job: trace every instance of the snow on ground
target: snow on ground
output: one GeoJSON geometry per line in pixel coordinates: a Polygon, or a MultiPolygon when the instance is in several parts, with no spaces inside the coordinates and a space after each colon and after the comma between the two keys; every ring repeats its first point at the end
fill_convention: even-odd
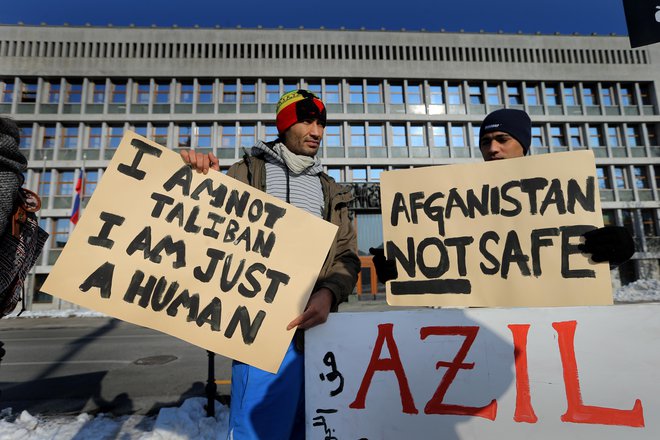
{"type": "Polygon", "coordinates": [[[25,411],[20,414],[12,414],[10,408],[0,412],[0,440],[83,440],[87,439],[102,440],[120,439],[125,440],[182,440],[186,439],[213,440],[223,440],[227,439],[228,421],[228,409],[217,402],[215,408],[216,414],[215,418],[207,417],[205,409],[206,399],[201,397],[187,399],[179,408],[162,408],[157,416],[140,416],[136,415],[115,417],[102,414],[95,417],[83,413],[77,416],[64,416],[52,417],[34,416],[25,411]]]}
{"type": "MultiPolygon", "coordinates": [[[[140,416],[136,415],[116,417],[104,414],[93,417],[84,413],[77,416],[46,417],[37,415],[32,415],[25,411],[20,414],[13,414],[10,408],[0,412],[0,440],[81,440],[85,439],[106,440],[114,439],[129,440],[182,440],[186,439],[207,440],[223,440],[227,438],[229,409],[216,401],[216,418],[206,417],[205,405],[207,400],[201,397],[189,398],[178,408],[162,408],[157,416],[140,416]]],[[[619,303],[651,302],[660,301],[660,280],[639,280],[618,289],[614,293],[614,300],[619,303]]],[[[18,318],[73,317],[101,317],[106,316],[95,311],[70,309],[64,310],[26,311],[18,318]]],[[[16,318],[17,311],[14,313],[5,318],[16,318]]]]}

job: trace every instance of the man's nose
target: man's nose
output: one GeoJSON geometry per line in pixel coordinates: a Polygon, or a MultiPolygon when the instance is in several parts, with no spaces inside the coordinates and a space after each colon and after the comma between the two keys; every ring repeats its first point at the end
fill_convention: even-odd
{"type": "Polygon", "coordinates": [[[314,121],[310,126],[310,135],[314,136],[315,137],[321,137],[323,133],[323,128],[318,122],[314,121]]]}

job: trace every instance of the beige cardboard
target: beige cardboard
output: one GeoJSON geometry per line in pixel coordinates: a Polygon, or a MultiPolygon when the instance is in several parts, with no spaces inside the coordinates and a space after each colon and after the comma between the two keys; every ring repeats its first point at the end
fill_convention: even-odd
{"type": "Polygon", "coordinates": [[[212,171],[205,175],[191,171],[190,195],[183,195],[183,183],[166,190],[164,184],[180,170],[190,170],[177,154],[131,132],[127,132],[73,233],[42,289],[49,294],[132,323],[158,330],[219,354],[248,363],[271,372],[277,371],[294,331],[286,331],[286,326],[303,311],[321,267],[336,233],[336,226],[218,172],[212,171]],[[166,281],[161,297],[154,295],[142,307],[139,294],[131,302],[124,299],[136,271],[144,272],[143,288],[150,276],[166,281]],[[246,307],[252,327],[260,311],[264,317],[251,344],[244,341],[244,331],[239,323],[231,337],[225,333],[239,307],[246,307]],[[114,265],[110,295],[103,299],[99,281],[86,290],[85,281],[107,262],[114,265]],[[216,208],[209,203],[214,199],[205,190],[194,200],[194,188],[207,179],[214,189],[225,185],[228,193],[216,208]],[[174,317],[167,310],[185,289],[199,296],[199,308],[180,306],[174,317]],[[161,251],[159,263],[155,257],[158,243],[169,234],[173,243],[182,242],[185,247],[185,265],[181,266],[182,253],[161,251]],[[232,189],[249,198],[245,212],[241,216],[233,209],[230,214],[225,210],[232,189]],[[225,252],[224,258],[219,260],[214,275],[206,282],[200,281],[201,273],[208,273],[210,258],[206,254],[209,248],[225,252]],[[265,302],[265,293],[275,277],[272,270],[290,276],[288,283],[281,282],[271,303],[265,302]],[[245,263],[234,287],[222,289],[220,279],[230,255],[231,261],[226,280],[231,282],[244,259],[245,263]],[[265,241],[274,233],[275,240],[268,257],[267,242],[253,251],[260,230],[265,241]],[[103,212],[123,217],[123,223],[109,228],[111,224],[100,219],[103,212]],[[141,141],[154,148],[161,155],[141,154],[133,144],[141,141]],[[120,172],[117,167],[129,168],[134,168],[146,172],[141,180],[120,172]],[[219,329],[213,330],[213,318],[211,303],[221,305],[219,329]],[[276,212],[275,207],[283,208],[286,213],[268,225],[266,212],[276,212]],[[171,197],[170,203],[163,202],[159,214],[152,192],[171,197]],[[224,223],[209,221],[209,213],[225,217],[224,223]],[[226,235],[231,221],[239,229],[233,237],[226,235]],[[150,227],[150,235],[136,240],[146,226],[150,227]],[[179,288],[169,299],[167,293],[175,282],[179,288]],[[219,232],[217,239],[206,235],[213,227],[219,232]],[[94,238],[106,235],[113,245],[94,238]],[[259,217],[259,206],[270,208],[259,217]],[[199,214],[191,221],[195,209],[199,214]],[[245,232],[249,226],[249,242],[245,232]]]}
{"type": "MultiPolygon", "coordinates": [[[[466,306],[567,306],[613,304],[608,263],[595,263],[583,254],[566,252],[569,270],[592,271],[593,277],[566,277],[562,275],[562,235],[541,237],[537,261],[541,273],[534,275],[531,231],[546,228],[556,228],[584,225],[603,227],[601,209],[593,155],[589,150],[528,157],[483,163],[433,167],[385,172],[381,177],[381,190],[385,247],[389,258],[393,258],[392,251],[388,250],[388,240],[396,245],[408,261],[409,257],[408,237],[413,239],[415,275],[411,277],[404,268],[401,258],[397,258],[398,279],[387,283],[387,301],[392,305],[466,306]],[[501,210],[511,211],[514,215],[493,214],[490,205],[486,216],[474,209],[474,219],[463,214],[458,197],[450,197],[452,187],[467,207],[467,194],[470,189],[481,201],[483,185],[489,185],[489,201],[492,188],[499,188],[501,210]],[[567,205],[569,180],[574,179],[581,192],[587,194],[588,178],[592,179],[593,209],[576,201],[573,213],[560,214],[557,201],[560,191],[567,205]],[[514,234],[518,236],[521,252],[529,257],[529,275],[524,275],[518,264],[511,261],[506,278],[501,277],[507,238],[511,245],[505,253],[516,256],[514,234]],[[509,182],[532,178],[546,178],[548,183],[546,187],[537,191],[524,192],[514,185],[502,192],[502,186],[509,182]],[[396,192],[402,195],[410,221],[400,213],[394,226],[392,216],[396,192]],[[444,241],[458,237],[473,238],[473,242],[463,246],[449,245],[444,241]],[[458,249],[465,249],[465,273],[460,274],[458,249]],[[520,212],[516,214],[514,204],[508,198],[520,200],[520,212]],[[417,202],[411,202],[410,194],[423,193],[417,202]],[[495,268],[500,262],[500,270],[493,274],[486,274],[489,268],[495,268]],[[499,243],[490,238],[489,230],[499,235],[499,243]],[[551,191],[553,179],[557,179],[559,191],[551,191]],[[439,207],[445,208],[444,215],[435,217],[439,207]],[[546,199],[549,203],[541,216],[540,209],[546,199]],[[485,253],[480,251],[481,239],[485,240],[485,253]],[[450,267],[443,273],[443,263],[447,260],[450,267]],[[417,255],[421,243],[422,254],[421,263],[417,255]],[[432,200],[431,195],[439,192],[443,194],[432,200]],[[529,194],[537,194],[535,204],[529,194]],[[536,214],[532,214],[533,205],[537,205],[536,214]],[[444,222],[444,236],[439,233],[444,222]],[[414,223],[414,211],[417,215],[417,224],[414,223]],[[425,201],[430,209],[424,210],[425,201]]],[[[568,244],[575,245],[581,241],[580,234],[570,238],[566,234],[568,244]]],[[[397,203],[395,212],[401,212],[402,203],[397,203]]]]}

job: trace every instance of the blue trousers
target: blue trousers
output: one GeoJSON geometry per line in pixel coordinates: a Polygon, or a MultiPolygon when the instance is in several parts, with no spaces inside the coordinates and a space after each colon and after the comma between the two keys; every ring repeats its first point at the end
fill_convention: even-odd
{"type": "Polygon", "coordinates": [[[296,350],[291,342],[278,372],[273,374],[234,360],[232,367],[231,401],[229,427],[229,440],[248,440],[257,439],[278,440],[305,439],[304,374],[304,355],[296,350]]]}

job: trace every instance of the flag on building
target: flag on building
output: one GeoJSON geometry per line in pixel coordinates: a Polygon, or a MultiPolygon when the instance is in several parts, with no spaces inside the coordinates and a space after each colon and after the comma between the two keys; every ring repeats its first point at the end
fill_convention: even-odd
{"type": "Polygon", "coordinates": [[[70,218],[71,223],[76,225],[79,219],[81,212],[81,206],[83,193],[84,177],[85,172],[83,167],[82,168],[77,179],[75,188],[76,194],[72,211],[70,218]]]}
{"type": "Polygon", "coordinates": [[[657,0],[623,0],[623,4],[625,13],[630,43],[631,47],[634,48],[655,43],[660,42],[660,2],[657,0]]]}

